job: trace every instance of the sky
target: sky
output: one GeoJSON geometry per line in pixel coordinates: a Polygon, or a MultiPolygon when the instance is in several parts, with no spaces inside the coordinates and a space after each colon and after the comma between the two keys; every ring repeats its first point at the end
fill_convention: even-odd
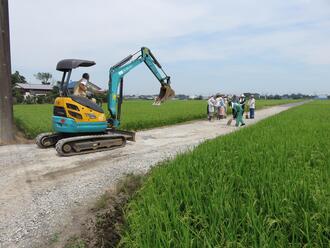
{"type": "MultiPolygon", "coordinates": [[[[212,0],[205,1],[195,0],[132,0],[128,1],[106,0],[9,0],[11,44],[12,72],[17,70],[32,83],[39,82],[32,76],[38,72],[51,72],[55,81],[61,79],[61,73],[55,70],[57,62],[62,59],[71,58],[95,60],[96,66],[79,69],[74,72],[72,78],[78,80],[83,72],[89,72],[91,81],[106,89],[108,82],[108,69],[123,58],[145,46],[151,50],[162,65],[167,74],[171,76],[172,86],[177,93],[210,95],[217,92],[228,93],[255,92],[266,94],[303,93],[308,94],[330,94],[330,0],[238,0],[234,1],[212,0]]],[[[159,83],[145,65],[141,64],[125,76],[124,94],[158,94],[159,83]]]]}

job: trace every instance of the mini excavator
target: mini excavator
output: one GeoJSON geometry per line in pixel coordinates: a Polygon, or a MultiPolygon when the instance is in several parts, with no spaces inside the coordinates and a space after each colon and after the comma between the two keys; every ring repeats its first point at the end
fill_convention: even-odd
{"type": "Polygon", "coordinates": [[[37,136],[36,143],[40,148],[47,148],[55,146],[57,153],[61,156],[70,156],[114,149],[125,146],[126,141],[135,141],[135,133],[129,131],[119,130],[121,113],[121,107],[123,100],[123,79],[126,74],[141,63],[144,62],[161,84],[160,93],[153,104],[158,105],[174,96],[175,94],[170,85],[170,78],[165,72],[160,64],[150,50],[143,46],[139,51],[128,56],[110,68],[109,73],[109,89],[107,99],[109,114],[108,120],[102,107],[85,97],[79,96],[71,95],[68,87],[72,70],[79,67],[89,67],[95,65],[94,61],[74,59],[67,59],[59,61],[56,68],[59,71],[63,72],[62,79],[60,85],[60,96],[55,99],[52,120],[54,133],[43,133],[37,136]]]}

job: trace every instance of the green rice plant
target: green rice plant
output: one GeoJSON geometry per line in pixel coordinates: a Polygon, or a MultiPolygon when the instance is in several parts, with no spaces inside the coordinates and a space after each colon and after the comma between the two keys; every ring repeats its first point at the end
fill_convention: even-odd
{"type": "Polygon", "coordinates": [[[141,189],[127,207],[125,211],[126,221],[126,228],[121,241],[122,247],[330,247],[330,241],[330,118],[330,101],[315,101],[287,111],[262,121],[254,126],[242,129],[237,132],[203,143],[195,149],[153,168],[141,189]]]}
{"type": "Polygon", "coordinates": [[[15,123],[19,130],[23,131],[27,138],[32,138],[36,137],[39,133],[48,132],[52,130],[52,124],[51,122],[52,118],[51,118],[53,110],[53,105],[49,104],[37,104],[25,105],[21,104],[19,105],[14,105],[14,117],[15,123]]]}
{"type": "MultiPolygon", "coordinates": [[[[169,101],[159,106],[153,106],[152,101],[138,100],[133,101],[125,101],[122,106],[122,124],[120,128],[131,130],[139,130],[184,122],[192,120],[205,118],[206,114],[206,108],[207,104],[205,100],[179,101],[177,100],[169,101]]],[[[50,104],[34,104],[32,105],[14,105],[14,116],[16,124],[20,130],[24,132],[28,138],[35,138],[39,133],[52,131],[52,126],[51,119],[53,106],[50,104]]],[[[257,110],[265,106],[270,106],[294,102],[291,100],[259,100],[257,103],[257,110]]],[[[106,113],[108,113],[106,103],[103,107],[106,113]]]]}

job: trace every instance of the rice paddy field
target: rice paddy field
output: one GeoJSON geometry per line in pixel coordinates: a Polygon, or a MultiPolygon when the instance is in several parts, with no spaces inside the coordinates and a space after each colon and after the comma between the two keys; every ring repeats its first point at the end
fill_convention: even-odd
{"type": "Polygon", "coordinates": [[[183,154],[152,169],[141,189],[136,194],[125,210],[126,223],[121,245],[125,247],[330,247],[330,110],[330,101],[313,101],[264,120],[253,126],[242,129],[229,135],[205,142],[190,152],[183,154]]]}
{"type": "MultiPolygon", "coordinates": [[[[206,118],[206,100],[178,101],[169,101],[160,106],[152,106],[152,101],[136,100],[138,101],[125,101],[122,106],[122,124],[120,128],[130,130],[139,130],[179,123],[192,120],[206,118]]],[[[35,138],[39,133],[52,131],[51,120],[53,106],[50,104],[43,104],[23,105],[14,105],[14,116],[17,127],[24,132],[27,138],[35,138]]],[[[260,109],[265,107],[293,102],[295,100],[257,100],[256,109],[260,109]]],[[[106,105],[102,106],[107,114],[107,107],[106,105]]]]}

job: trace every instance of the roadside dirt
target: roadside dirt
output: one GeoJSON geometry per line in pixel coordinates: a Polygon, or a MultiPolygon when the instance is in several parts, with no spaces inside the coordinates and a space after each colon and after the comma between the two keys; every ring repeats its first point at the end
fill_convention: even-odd
{"type": "Polygon", "coordinates": [[[34,145],[35,141],[33,140],[27,139],[22,131],[20,131],[16,126],[15,129],[15,144],[31,144],[33,143],[34,145]]]}
{"type": "Polygon", "coordinates": [[[85,218],[80,218],[83,222],[78,229],[73,232],[71,230],[71,236],[64,237],[55,244],[55,247],[63,247],[70,246],[75,247],[79,244],[84,244],[87,248],[109,247],[118,247],[124,227],[124,209],[134,194],[142,185],[147,176],[148,175],[141,175],[131,174],[124,177],[119,181],[114,189],[107,190],[94,204],[94,205],[89,211],[87,215],[84,215],[85,218]]]}
{"type": "MultiPolygon", "coordinates": [[[[205,140],[229,133],[239,129],[233,126],[226,126],[226,120],[209,122],[204,120],[138,132],[136,136],[136,142],[128,142],[126,147],[111,151],[70,157],[60,157],[56,155],[55,149],[39,149],[33,144],[10,145],[0,147],[0,186],[1,190],[0,197],[0,247],[57,247],[61,240],[68,236],[69,230],[75,230],[88,210],[105,191],[114,187],[123,175],[131,173],[146,173],[151,167],[163,160],[174,157],[176,154],[187,151],[205,140]]],[[[270,116],[277,114],[301,103],[273,107],[257,111],[255,120],[246,120],[247,126],[251,125],[270,116]]]]}

